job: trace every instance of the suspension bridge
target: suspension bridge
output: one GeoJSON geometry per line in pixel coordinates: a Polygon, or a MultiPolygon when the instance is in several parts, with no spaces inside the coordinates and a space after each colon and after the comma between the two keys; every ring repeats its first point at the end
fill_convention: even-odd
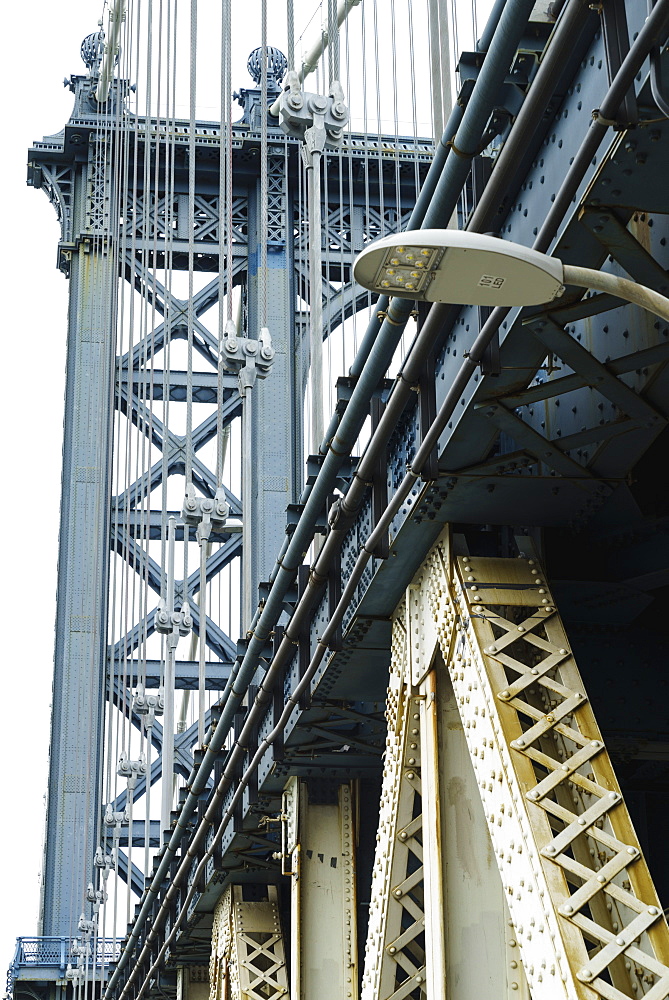
{"type": "Polygon", "coordinates": [[[15,1000],[350,1000],[612,1000],[669,998],[669,866],[666,849],[669,736],[666,717],[667,490],[669,370],[668,274],[669,0],[496,0],[485,24],[447,0],[329,0],[314,12],[291,0],[278,12],[259,2],[259,39],[246,39],[236,5],[108,0],[98,27],[81,45],[84,70],[66,79],[74,106],[62,132],[35,142],[28,154],[28,184],[47,195],[59,219],[58,265],[69,287],[63,466],[49,784],[38,935],[18,937],[7,990],[15,1000]],[[558,274],[548,303],[527,282],[519,299],[505,299],[514,273],[476,252],[500,239],[558,274]],[[439,275],[456,273],[448,232],[464,253],[455,291],[438,300],[439,275]],[[361,262],[382,238],[388,250],[363,285],[361,262]],[[241,41],[249,55],[250,87],[237,79],[241,41]]]}

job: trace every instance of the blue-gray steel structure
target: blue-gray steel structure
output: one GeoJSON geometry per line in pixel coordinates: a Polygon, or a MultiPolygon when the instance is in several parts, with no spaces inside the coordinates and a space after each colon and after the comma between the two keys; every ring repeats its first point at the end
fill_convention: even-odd
{"type": "MultiPolygon", "coordinates": [[[[201,807],[186,824],[169,869],[175,892],[161,910],[168,884],[141,908],[112,989],[147,971],[169,929],[180,919],[183,925],[164,958],[155,991],[173,990],[173,966],[208,962],[211,915],[227,880],[278,883],[277,840],[262,817],[277,814],[286,777],[299,774],[327,796],[331,787],[356,777],[368,793],[362,815],[359,884],[362,895],[369,873],[384,727],[383,715],[392,611],[445,523],[452,523],[479,555],[513,554],[515,533],[530,534],[540,544],[604,729],[617,753],[619,771],[661,893],[669,894],[669,871],[662,847],[660,802],[667,786],[667,728],[657,693],[663,636],[660,605],[669,580],[666,541],[669,512],[658,474],[668,454],[669,330],[664,323],[606,295],[581,296],[570,290],[550,308],[510,311],[444,425],[433,453],[364,571],[338,633],[278,738],[266,749],[197,885],[193,874],[209,843],[198,825],[215,785],[224,791],[214,816],[220,822],[235,796],[223,750],[201,779],[201,807]],[[632,651],[646,667],[631,690],[624,667],[632,651]],[[624,683],[624,704],[614,693],[624,683]]],[[[612,14],[569,0],[561,17],[574,17],[574,31],[559,53],[559,63],[530,128],[521,115],[538,85],[547,25],[529,25],[506,78],[489,103],[486,118],[496,117],[495,156],[475,156],[460,205],[461,224],[473,221],[486,189],[496,191],[484,227],[528,246],[540,235],[621,61],[646,20],[645,4],[616,5],[615,31],[621,52],[612,43],[612,14]],[[522,123],[521,154],[511,164],[504,162],[504,145],[514,142],[515,121],[522,123]]],[[[565,262],[620,271],[666,294],[669,283],[666,169],[669,123],[653,97],[652,66],[644,59],[607,133],[550,235],[551,251],[565,262]]],[[[277,616],[234,719],[236,735],[253,715],[252,739],[232,767],[238,778],[275,726],[316,651],[319,636],[330,621],[362,548],[404,476],[488,317],[476,307],[442,309],[433,345],[402,413],[380,449],[377,475],[350,521],[328,578],[309,590],[308,569],[301,566],[280,607],[302,607],[300,639],[276,678],[269,702],[255,702],[257,690],[280,647],[286,618],[277,616]]],[[[104,579],[109,541],[132,562],[132,543],[148,530],[121,517],[160,480],[161,469],[112,503],[103,479],[110,427],[101,421],[95,443],[72,427],[66,457],[61,548],[75,546],[91,560],[93,610],[72,603],[68,564],[60,556],[59,633],[67,654],[56,654],[56,681],[65,696],[80,697],[72,669],[86,670],[94,648],[99,668],[87,708],[90,733],[75,752],[94,755],[104,697],[102,665],[110,664],[106,691],[121,703],[117,663],[139,643],[139,628],[104,656],[104,579]],[[87,502],[102,516],[79,520],[69,508],[87,502]],[[96,627],[85,631],[80,623],[88,609],[96,627]]],[[[286,331],[275,372],[261,390],[274,386],[254,431],[258,455],[265,454],[270,492],[254,495],[242,515],[269,527],[254,549],[253,579],[268,596],[289,500],[289,538],[316,484],[324,456],[314,458],[302,497],[300,448],[291,423],[276,426],[288,392],[301,401],[304,372],[292,370],[288,359],[299,335],[292,312],[297,282],[306,283],[305,247],[287,238],[297,146],[271,129],[270,174],[276,209],[270,223],[271,331],[286,331]]],[[[80,271],[105,265],[104,240],[92,253],[75,210],[91,187],[89,160],[72,146],[72,136],[95,132],[95,121],[78,114],[59,140],[37,145],[31,153],[32,182],[58,199],[64,229],[60,255],[75,289],[88,287],[80,271]]],[[[55,811],[54,788],[81,799],[72,816],[88,811],[91,860],[99,833],[100,800],[64,783],[78,765],[53,757],[46,875],[54,898],[45,905],[44,939],[72,934],[75,866],[62,878],[54,865],[68,832],[55,811]]],[[[235,137],[236,176],[239,180],[238,225],[249,238],[236,244],[238,276],[248,269],[249,330],[257,323],[257,132],[251,126],[235,137]]],[[[94,353],[101,370],[94,391],[111,393],[111,361],[90,334],[99,324],[74,322],[68,385],[81,386],[77,349],[94,353]]],[[[246,641],[236,646],[211,623],[206,641],[222,660],[209,682],[221,690],[248,652],[246,641]]],[[[139,353],[116,364],[124,405],[140,420],[142,376],[139,353]]],[[[349,267],[363,237],[376,235],[360,196],[360,218],[333,227],[333,238],[346,227],[345,261],[349,267]]],[[[472,99],[482,60],[480,52],[463,58],[463,104],[472,99]]],[[[376,427],[392,400],[389,384],[380,383],[365,404],[376,427]]],[[[183,470],[183,446],[153,420],[153,438],[170,448],[172,470],[183,470]]],[[[205,269],[218,255],[214,217],[198,245],[205,269]]],[[[58,745],[76,707],[54,700],[54,739],[58,745]]],[[[185,752],[176,765],[191,783],[204,761],[185,752]]],[[[356,463],[342,457],[338,486],[343,492],[352,481],[356,463]]],[[[205,328],[197,326],[198,349],[210,356],[218,349],[205,328]]],[[[339,382],[339,413],[345,415],[355,378],[339,382]]],[[[238,552],[239,536],[229,536],[217,556],[220,564],[238,552]]],[[[361,137],[343,148],[347,162],[363,161],[361,137]]],[[[148,282],[137,261],[128,260],[125,271],[138,286],[148,282]]],[[[19,987],[32,953],[25,945],[15,967],[19,987]]],[[[216,399],[215,379],[200,378],[196,391],[216,399]]],[[[357,308],[355,290],[337,292],[348,312],[357,308]]],[[[194,684],[194,664],[182,664],[179,685],[194,684]]],[[[214,492],[210,473],[202,467],[197,481],[204,493],[214,492]]],[[[240,412],[233,384],[219,404],[240,412]]],[[[247,91],[247,120],[258,114],[257,95],[247,91]]],[[[196,313],[215,294],[214,283],[200,294],[196,313]]],[[[183,380],[171,379],[170,394],[183,392],[183,380]]],[[[666,40],[668,12],[655,41],[666,40]]],[[[188,733],[180,745],[187,752],[196,734],[188,733]]],[[[194,432],[207,441],[213,427],[194,432]]],[[[411,205],[407,182],[405,222],[411,205]]],[[[71,569],[82,574],[83,557],[71,569]]]]}

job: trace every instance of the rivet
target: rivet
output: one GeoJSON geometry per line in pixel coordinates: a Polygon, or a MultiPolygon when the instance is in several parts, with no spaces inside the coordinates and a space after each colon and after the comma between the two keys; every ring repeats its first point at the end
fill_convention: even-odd
{"type": "Polygon", "coordinates": [[[578,974],[578,979],[589,980],[593,978],[592,971],[588,968],[582,968],[578,974]]]}
{"type": "Polygon", "coordinates": [[[659,912],[657,908],[651,905],[648,909],[648,913],[651,915],[657,915],[659,912]]]}

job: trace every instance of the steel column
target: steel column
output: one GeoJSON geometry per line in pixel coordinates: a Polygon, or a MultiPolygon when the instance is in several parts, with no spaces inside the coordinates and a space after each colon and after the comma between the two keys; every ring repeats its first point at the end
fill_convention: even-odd
{"type": "Polygon", "coordinates": [[[266,318],[275,354],[272,369],[266,380],[255,382],[251,422],[252,472],[250,496],[244,495],[244,546],[253,549],[245,562],[251,578],[242,583],[247,605],[243,628],[248,627],[258,601],[258,583],[268,580],[275,561],[278,544],[285,531],[285,513],[287,505],[297,499],[301,486],[301,434],[303,397],[300,382],[300,347],[295,338],[293,274],[294,269],[292,241],[286,237],[292,229],[292,203],[282,146],[276,146],[280,153],[270,151],[268,169],[268,205],[266,209],[259,204],[260,186],[258,182],[249,207],[249,258],[246,337],[259,337],[262,313],[261,298],[266,283],[266,318]],[[267,210],[268,246],[266,275],[261,275],[260,230],[260,212],[267,210]]]}
{"type": "Polygon", "coordinates": [[[75,175],[75,232],[83,234],[71,258],[66,391],[52,723],[41,932],[45,935],[76,935],[79,915],[86,907],[82,890],[92,878],[93,858],[98,840],[105,670],[109,517],[109,473],[113,403],[114,314],[116,281],[109,227],[110,184],[107,171],[108,153],[96,151],[92,144],[87,162],[75,175]]]}
{"type": "Polygon", "coordinates": [[[284,816],[287,827],[286,844],[291,880],[291,1000],[306,1000],[326,996],[331,1000],[349,1000],[358,996],[357,951],[357,914],[355,886],[355,855],[354,802],[350,785],[333,786],[326,780],[320,788],[318,780],[312,784],[310,793],[307,782],[292,778],[284,794],[284,816]]]}

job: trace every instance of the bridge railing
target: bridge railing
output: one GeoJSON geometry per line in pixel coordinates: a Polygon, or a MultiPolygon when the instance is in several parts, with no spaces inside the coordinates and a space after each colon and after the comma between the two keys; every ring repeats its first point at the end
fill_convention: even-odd
{"type": "Polygon", "coordinates": [[[35,978],[30,971],[50,970],[54,978],[64,978],[68,965],[76,969],[79,960],[83,958],[86,967],[96,973],[118,959],[120,951],[120,941],[109,938],[101,938],[88,945],[83,944],[77,939],[73,939],[68,936],[18,937],[13,960],[8,970],[7,993],[11,994],[15,980],[19,978],[35,978]]]}

